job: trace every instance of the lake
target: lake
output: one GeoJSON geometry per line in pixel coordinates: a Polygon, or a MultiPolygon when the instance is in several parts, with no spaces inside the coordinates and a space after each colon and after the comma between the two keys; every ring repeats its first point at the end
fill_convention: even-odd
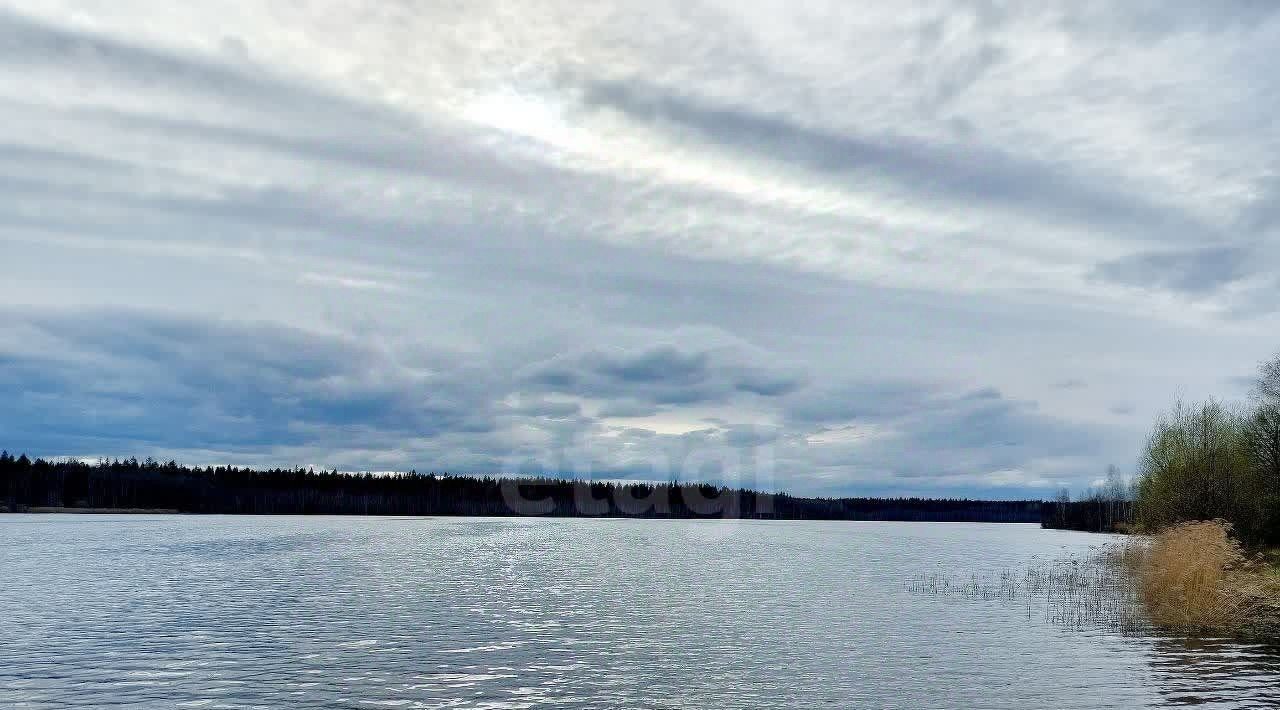
{"type": "Polygon", "coordinates": [[[1106,538],[1024,525],[898,523],[449,518],[0,515],[0,707],[283,708],[517,708],[550,707],[703,708],[942,708],[1275,707],[1280,704],[1280,651],[1260,644],[1063,626],[1050,620],[1040,604],[922,594],[909,587],[922,574],[958,578],[999,573],[1085,552],[1106,538]]]}

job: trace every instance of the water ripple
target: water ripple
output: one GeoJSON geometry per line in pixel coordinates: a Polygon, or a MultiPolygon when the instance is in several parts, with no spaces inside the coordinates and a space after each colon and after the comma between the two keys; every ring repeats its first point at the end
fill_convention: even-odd
{"type": "Polygon", "coordinates": [[[1263,643],[1126,634],[1107,628],[1069,629],[1033,618],[1017,606],[933,597],[906,592],[909,580],[922,574],[955,577],[1012,569],[1085,550],[1099,538],[1026,526],[761,522],[124,516],[0,516],[0,708],[48,708],[692,708],[825,707],[931,708],[1280,707],[1280,651],[1263,643]]]}

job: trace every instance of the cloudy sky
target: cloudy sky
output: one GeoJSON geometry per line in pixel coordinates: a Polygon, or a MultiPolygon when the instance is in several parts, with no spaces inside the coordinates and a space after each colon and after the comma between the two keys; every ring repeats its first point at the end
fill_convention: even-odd
{"type": "Polygon", "coordinates": [[[1057,486],[1087,487],[1111,462],[1131,471],[1152,417],[1179,396],[1241,398],[1256,362],[1280,347],[1280,140],[1279,5],[1269,1],[827,2],[697,0],[594,3],[546,1],[202,2],[0,2],[0,266],[0,446],[47,456],[154,456],[193,463],[296,464],[366,470],[549,471],[613,478],[726,480],[811,494],[1050,495],[1057,486]]]}

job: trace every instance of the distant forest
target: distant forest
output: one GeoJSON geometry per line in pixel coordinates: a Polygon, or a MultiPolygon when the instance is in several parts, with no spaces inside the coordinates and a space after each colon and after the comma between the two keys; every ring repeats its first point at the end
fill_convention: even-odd
{"type": "Polygon", "coordinates": [[[1126,499],[1110,498],[1095,494],[1089,498],[1079,501],[1063,501],[1042,503],[1042,527],[1053,529],[1062,529],[1092,532],[1125,532],[1131,530],[1134,510],[1133,501],[1126,499]]]}
{"type": "Polygon", "coordinates": [[[187,513],[497,516],[526,515],[565,517],[720,518],[1041,523],[1045,504],[1035,500],[1002,501],[907,498],[808,498],[689,483],[618,483],[549,479],[501,478],[416,473],[378,474],[298,469],[257,470],[225,466],[200,468],[135,459],[96,462],[32,459],[0,453],[0,505],[11,512],[68,508],[169,510],[187,513]]]}

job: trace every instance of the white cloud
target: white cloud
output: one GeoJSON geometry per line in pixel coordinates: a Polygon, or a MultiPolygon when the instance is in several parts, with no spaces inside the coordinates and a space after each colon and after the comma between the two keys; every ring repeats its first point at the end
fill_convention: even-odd
{"type": "MultiPolygon", "coordinates": [[[[466,11],[415,3],[185,4],[51,1],[0,4],[0,100],[8,137],[0,142],[0,234],[5,246],[3,382],[19,391],[75,384],[108,338],[47,360],[36,359],[21,334],[59,312],[75,324],[99,314],[148,333],[156,322],[289,328],[346,342],[411,385],[427,373],[471,412],[451,414],[388,394],[389,384],[365,373],[299,389],[273,381],[296,409],[208,396],[209,428],[184,438],[150,420],[77,419],[106,396],[23,398],[21,410],[68,417],[64,434],[35,437],[45,454],[102,454],[101,441],[206,460],[323,461],[349,466],[483,469],[555,446],[596,473],[640,474],[646,457],[674,461],[694,449],[724,453],[766,447],[791,490],[1037,489],[1049,482],[1085,483],[1108,462],[1131,463],[1147,417],[1175,395],[1216,395],[1276,346],[1256,336],[1276,329],[1277,185],[1271,158],[1280,146],[1272,109],[1280,83],[1266,68],[1280,40],[1280,14],[1255,3],[1057,3],[1011,6],[980,2],[883,3],[657,2],[643,8],[542,0],[468,3],[466,11]],[[519,382],[520,374],[557,362],[581,375],[578,391],[519,382]],[[295,416],[271,443],[244,433],[246,412],[295,416]],[[375,399],[422,428],[406,432],[365,406],[375,399]]],[[[176,368],[212,368],[152,353],[120,371],[148,370],[189,394],[176,368]]],[[[234,349],[247,382],[263,376],[251,355],[234,349]]]]}

